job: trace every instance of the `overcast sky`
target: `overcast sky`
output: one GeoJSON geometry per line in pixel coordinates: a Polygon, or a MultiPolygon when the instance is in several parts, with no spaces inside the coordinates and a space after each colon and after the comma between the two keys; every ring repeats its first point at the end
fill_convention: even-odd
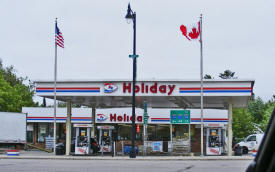
{"type": "MultiPolygon", "coordinates": [[[[275,19],[275,0],[232,0],[228,1],[214,0],[187,1],[179,0],[136,0],[131,2],[132,9],[137,12],[137,52],[139,56],[137,64],[137,79],[200,79],[200,51],[198,42],[191,42],[182,36],[179,28],[181,24],[190,24],[198,21],[201,13],[203,14],[203,36],[204,74],[209,74],[218,80],[218,74],[227,69],[234,71],[239,79],[255,79],[254,93],[267,101],[275,94],[275,74],[274,70],[275,60],[275,19]]],[[[122,0],[73,0],[49,0],[45,1],[39,0],[1,0],[0,11],[1,20],[0,43],[0,57],[5,65],[14,65],[19,75],[28,77],[32,80],[53,80],[54,76],[54,21],[57,16],[59,27],[63,34],[65,41],[65,49],[58,48],[58,80],[75,79],[132,79],[132,61],[128,56],[132,51],[133,34],[132,23],[128,24],[124,18],[127,10],[128,0],[122,0]]]]}

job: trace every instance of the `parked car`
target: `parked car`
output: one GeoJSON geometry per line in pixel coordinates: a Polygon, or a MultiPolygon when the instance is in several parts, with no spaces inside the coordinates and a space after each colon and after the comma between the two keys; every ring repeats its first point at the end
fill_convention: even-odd
{"type": "MultiPolygon", "coordinates": [[[[62,142],[57,144],[56,145],[56,154],[59,155],[64,155],[66,151],[66,142],[62,142]]],[[[91,148],[90,153],[93,154],[97,153],[100,149],[100,147],[97,141],[95,140],[97,139],[91,138],[90,141],[91,144],[91,148]]],[[[74,153],[75,151],[75,140],[74,138],[71,142],[71,153],[74,153]]]]}
{"type": "Polygon", "coordinates": [[[263,138],[264,134],[253,134],[248,136],[244,139],[244,140],[238,143],[234,146],[236,147],[240,146],[242,148],[242,152],[243,154],[247,154],[248,152],[258,148],[263,138]]]}

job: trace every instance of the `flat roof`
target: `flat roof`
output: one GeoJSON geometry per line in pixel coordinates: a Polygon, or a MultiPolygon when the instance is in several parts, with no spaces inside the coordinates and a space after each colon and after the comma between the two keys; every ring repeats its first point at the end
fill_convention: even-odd
{"type": "MultiPolygon", "coordinates": [[[[91,107],[92,106],[99,108],[132,107],[132,80],[128,79],[98,79],[96,80],[57,80],[57,91],[56,93],[57,99],[62,101],[71,100],[73,104],[77,104],[91,107]],[[112,89],[106,91],[106,84],[112,85],[112,89]]],[[[143,107],[143,102],[148,101],[148,107],[159,108],[194,108],[192,109],[200,108],[200,80],[195,79],[193,80],[167,79],[143,79],[145,80],[138,79],[136,85],[136,107],[143,107]]],[[[232,98],[233,107],[246,107],[253,94],[254,80],[252,79],[204,79],[204,92],[203,94],[204,108],[221,109],[226,109],[228,105],[228,100],[232,98]]],[[[54,95],[54,81],[50,80],[42,80],[40,81],[35,81],[36,87],[36,95],[39,96],[53,99],[54,95]]]]}
{"type": "MultiPolygon", "coordinates": [[[[69,80],[57,80],[57,82],[67,83],[68,82],[126,82],[124,81],[129,82],[133,80],[131,79],[89,79],[85,80],[81,79],[82,80],[72,79],[74,80],[67,79],[69,80]]],[[[201,80],[197,79],[158,79],[152,78],[150,79],[138,79],[135,81],[140,82],[161,82],[197,82],[201,80]]],[[[255,83],[254,82],[256,81],[253,79],[203,79],[203,82],[240,82],[247,82],[247,81],[255,83]]],[[[52,80],[36,80],[33,82],[38,83],[46,83],[55,82],[52,80]]]]}

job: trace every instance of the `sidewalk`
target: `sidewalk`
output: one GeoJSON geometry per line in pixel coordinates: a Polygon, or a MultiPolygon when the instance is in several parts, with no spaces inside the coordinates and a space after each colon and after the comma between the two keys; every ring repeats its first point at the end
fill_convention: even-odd
{"type": "Polygon", "coordinates": [[[255,158],[254,157],[250,155],[238,156],[137,156],[137,157],[133,159],[128,156],[118,156],[112,157],[111,155],[107,155],[101,156],[102,155],[88,156],[75,156],[69,155],[71,156],[59,155],[54,155],[53,153],[49,153],[40,151],[20,151],[20,155],[18,156],[8,156],[5,154],[0,154],[0,159],[48,159],[69,160],[142,160],[146,161],[173,160],[201,160],[199,161],[208,160],[252,160],[255,158]]]}

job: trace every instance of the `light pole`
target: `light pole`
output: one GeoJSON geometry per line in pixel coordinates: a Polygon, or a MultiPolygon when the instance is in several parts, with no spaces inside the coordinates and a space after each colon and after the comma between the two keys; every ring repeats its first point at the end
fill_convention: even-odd
{"type": "Polygon", "coordinates": [[[130,158],[136,158],[135,145],[136,130],[135,121],[135,94],[136,76],[136,58],[138,57],[136,54],[136,13],[131,10],[130,3],[128,5],[127,13],[125,17],[128,20],[132,20],[133,22],[133,55],[130,55],[128,56],[133,58],[133,76],[132,93],[132,139],[132,148],[130,154],[130,158]]]}

